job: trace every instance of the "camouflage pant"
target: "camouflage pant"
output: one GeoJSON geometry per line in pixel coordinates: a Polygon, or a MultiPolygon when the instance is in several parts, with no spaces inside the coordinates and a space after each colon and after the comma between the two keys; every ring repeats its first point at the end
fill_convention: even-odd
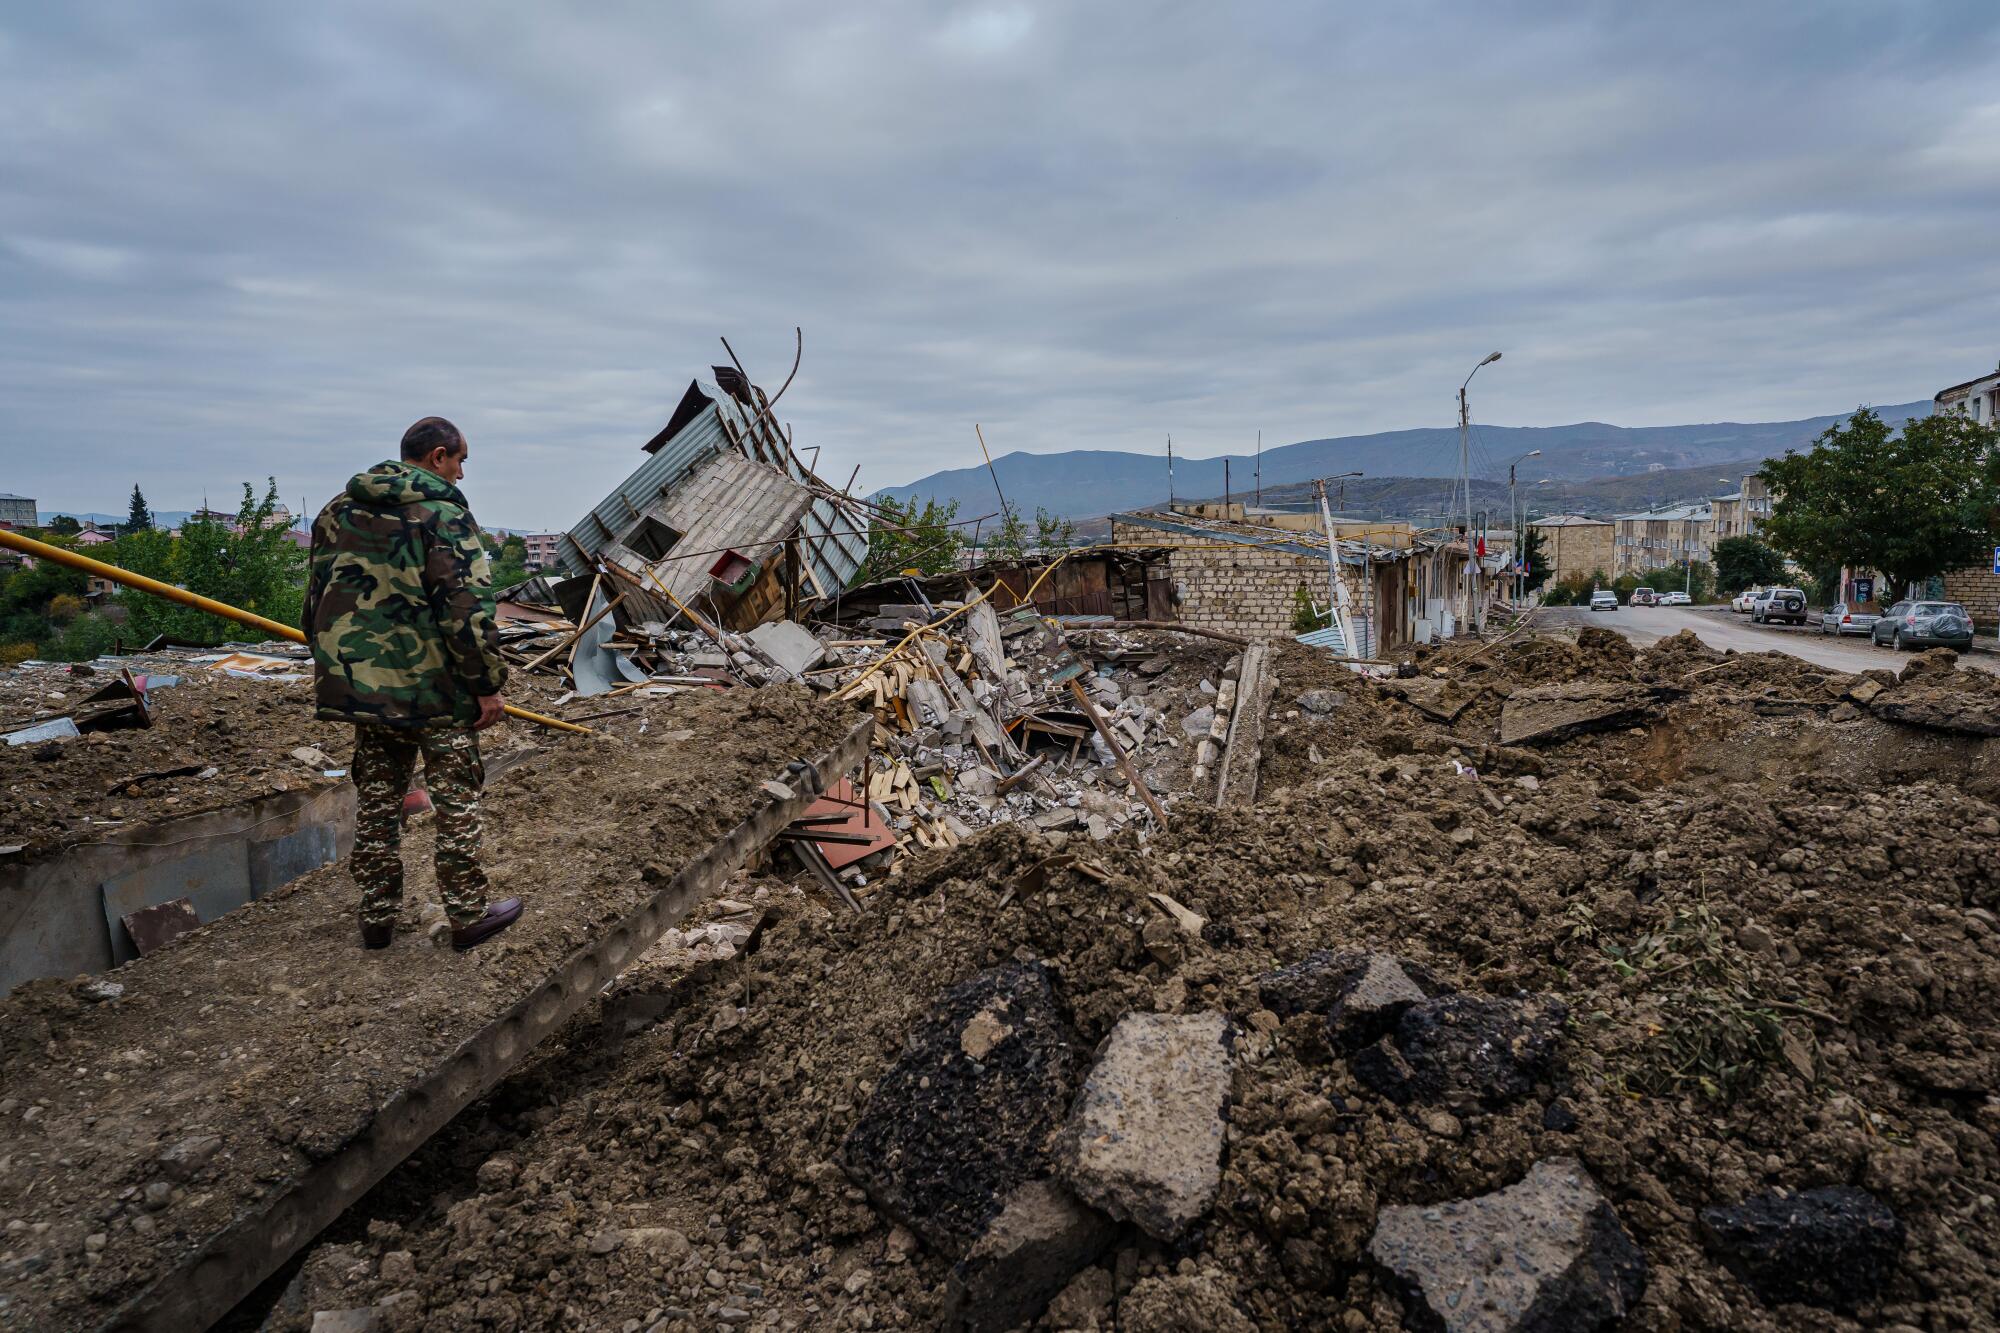
{"type": "Polygon", "coordinates": [[[393,924],[403,894],[403,869],[400,851],[402,808],[419,753],[424,759],[426,782],[437,821],[434,872],[450,923],[457,927],[479,920],[485,911],[487,881],[478,861],[482,827],[478,801],[485,777],[476,734],[466,727],[412,730],[357,724],[352,771],[358,795],[355,840],[349,868],[361,894],[361,917],[365,924],[393,924]]]}

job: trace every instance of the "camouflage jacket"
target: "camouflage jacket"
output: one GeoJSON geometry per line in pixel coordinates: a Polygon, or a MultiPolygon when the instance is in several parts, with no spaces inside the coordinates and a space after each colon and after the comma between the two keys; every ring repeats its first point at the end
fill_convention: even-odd
{"type": "Polygon", "coordinates": [[[314,522],[303,626],[314,657],[317,718],[406,728],[470,723],[477,718],[477,697],[500,693],[508,672],[499,652],[489,564],[463,494],[450,482],[411,464],[390,460],[352,477],[343,494],[328,503],[314,522]]]}

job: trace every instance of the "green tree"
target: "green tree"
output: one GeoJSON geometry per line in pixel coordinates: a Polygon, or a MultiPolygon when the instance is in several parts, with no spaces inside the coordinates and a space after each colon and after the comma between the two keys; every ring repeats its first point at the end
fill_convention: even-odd
{"type": "Polygon", "coordinates": [[[59,514],[53,518],[47,526],[49,532],[58,536],[73,537],[81,531],[81,523],[75,517],[65,514],[59,514]]]}
{"type": "Polygon", "coordinates": [[[1764,529],[1765,539],[1809,570],[1826,570],[1845,565],[1880,570],[1891,592],[1969,564],[1984,563],[2000,505],[2000,431],[1953,412],[1908,421],[1898,433],[1865,407],[1822,433],[1808,452],[1788,451],[1784,458],[1768,461],[1760,474],[1774,491],[1774,510],[1764,529]]]}
{"type": "Polygon", "coordinates": [[[1008,507],[994,533],[985,544],[984,557],[990,560],[1006,563],[1018,563],[1028,559],[1029,535],[1027,525],[1016,508],[1008,507]]]}
{"type": "Polygon", "coordinates": [[[1542,530],[1532,525],[1524,525],[1518,537],[1516,547],[1526,565],[1526,571],[1522,578],[1522,586],[1529,592],[1539,588],[1547,581],[1550,571],[1546,562],[1544,538],[1542,530]]]}
{"type": "Polygon", "coordinates": [[[1725,538],[1716,543],[1713,554],[1718,586],[1725,592],[1734,593],[1752,586],[1766,586],[1782,582],[1786,576],[1785,563],[1782,553],[1755,537],[1746,535],[1725,538]]]}
{"type": "MultiPolygon", "coordinates": [[[[306,552],[293,541],[285,526],[271,522],[278,497],[274,479],[260,501],[246,482],[243,499],[234,523],[193,519],[182,526],[178,536],[153,530],[129,534],[104,549],[117,565],[288,625],[298,625],[302,615],[306,552]]],[[[235,622],[142,594],[127,595],[130,636],[139,643],[159,634],[193,643],[213,644],[255,635],[235,622]]]]}
{"type": "Polygon", "coordinates": [[[1075,523],[1066,517],[1051,514],[1039,505],[1035,511],[1036,547],[1044,556],[1068,550],[1074,543],[1076,532],[1075,523]]]}
{"type": "Polygon", "coordinates": [[[125,527],[127,532],[137,532],[151,529],[154,525],[154,518],[139,486],[135,483],[132,493],[128,515],[125,527]]]}
{"type": "Polygon", "coordinates": [[[878,512],[871,522],[869,553],[862,577],[863,582],[891,577],[911,568],[928,575],[956,569],[965,539],[953,525],[958,509],[957,500],[943,506],[933,499],[919,503],[915,497],[903,502],[886,497],[874,503],[878,512]]]}
{"type": "Polygon", "coordinates": [[[523,581],[527,576],[525,567],[526,553],[525,539],[517,535],[510,535],[490,548],[492,563],[492,586],[497,590],[507,588],[523,581]]]}

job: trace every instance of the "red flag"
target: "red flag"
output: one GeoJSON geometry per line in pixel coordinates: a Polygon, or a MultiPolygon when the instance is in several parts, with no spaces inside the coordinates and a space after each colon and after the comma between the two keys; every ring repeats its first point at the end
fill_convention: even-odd
{"type": "Polygon", "coordinates": [[[1477,555],[1482,558],[1486,555],[1486,544],[1482,535],[1477,541],[1477,555]]]}

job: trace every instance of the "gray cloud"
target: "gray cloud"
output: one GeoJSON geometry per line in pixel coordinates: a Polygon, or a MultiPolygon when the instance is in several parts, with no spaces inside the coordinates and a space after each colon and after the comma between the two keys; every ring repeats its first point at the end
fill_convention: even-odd
{"type": "Polygon", "coordinates": [[[15,6],[0,19],[0,486],[62,505],[117,507],[132,480],[170,509],[274,471],[287,498],[318,501],[425,412],[450,414],[474,438],[473,499],[487,521],[564,525],[620,475],[727,332],[762,380],[783,376],[793,323],[807,328],[806,366],[782,407],[832,475],[879,486],[976,460],[975,419],[999,452],[1084,447],[1219,452],[1316,436],[1448,423],[1457,380],[1491,346],[1508,359],[1479,378],[1478,416],[1509,424],[1783,418],[1919,397],[1993,362],[2000,175],[2000,57],[1985,4],[1348,5],[1074,5],[268,5],[15,6]]]}

